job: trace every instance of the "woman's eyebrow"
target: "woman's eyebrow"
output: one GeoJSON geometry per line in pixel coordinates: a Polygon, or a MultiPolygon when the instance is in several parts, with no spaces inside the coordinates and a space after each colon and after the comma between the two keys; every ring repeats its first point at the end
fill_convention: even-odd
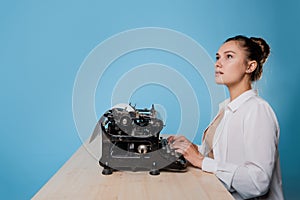
{"type": "MultiPolygon", "coordinates": [[[[231,50],[227,50],[229,51],[225,51],[224,54],[231,53],[235,54],[237,53],[231,50]]],[[[217,52],[216,55],[217,56],[221,55],[217,52]]]]}
{"type": "Polygon", "coordinates": [[[223,52],[226,53],[231,53],[236,54],[234,51],[230,50],[223,52]]]}

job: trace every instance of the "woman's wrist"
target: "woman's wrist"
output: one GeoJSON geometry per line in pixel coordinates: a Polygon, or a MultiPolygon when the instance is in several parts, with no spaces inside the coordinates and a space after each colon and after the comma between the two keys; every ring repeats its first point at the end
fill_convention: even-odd
{"type": "Polygon", "coordinates": [[[199,168],[202,169],[203,159],[204,161],[204,156],[202,155],[201,154],[199,164],[199,168]]]}
{"type": "Polygon", "coordinates": [[[198,153],[200,154],[196,157],[194,162],[193,165],[198,168],[202,169],[202,165],[204,158],[203,154],[202,156],[201,153],[198,153]]]}

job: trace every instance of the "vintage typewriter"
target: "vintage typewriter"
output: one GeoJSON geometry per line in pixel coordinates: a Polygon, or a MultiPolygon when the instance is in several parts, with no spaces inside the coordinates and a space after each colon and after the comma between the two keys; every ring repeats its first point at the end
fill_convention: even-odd
{"type": "Polygon", "coordinates": [[[93,134],[91,140],[98,134],[102,134],[102,155],[99,161],[99,163],[103,168],[102,174],[107,175],[112,174],[114,170],[147,171],[152,175],[159,175],[161,170],[175,171],[182,172],[186,171],[187,163],[183,156],[171,149],[166,138],[161,137],[160,133],[164,126],[163,121],[158,118],[158,114],[153,105],[152,105],[151,109],[138,109],[130,104],[118,104],[103,114],[103,115],[98,122],[93,134]]]}

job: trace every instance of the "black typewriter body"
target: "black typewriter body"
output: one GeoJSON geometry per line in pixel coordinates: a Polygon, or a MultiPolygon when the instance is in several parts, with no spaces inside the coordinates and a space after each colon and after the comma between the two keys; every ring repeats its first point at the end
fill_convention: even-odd
{"type": "Polygon", "coordinates": [[[103,168],[102,174],[107,175],[111,174],[116,170],[139,171],[148,171],[152,175],[159,175],[161,170],[186,172],[187,163],[183,156],[171,149],[166,138],[160,137],[160,133],[164,126],[163,121],[157,118],[157,113],[152,104],[151,109],[137,109],[129,104],[129,107],[117,108],[113,108],[107,111],[101,118],[98,123],[102,138],[102,155],[99,161],[99,163],[103,168]]]}

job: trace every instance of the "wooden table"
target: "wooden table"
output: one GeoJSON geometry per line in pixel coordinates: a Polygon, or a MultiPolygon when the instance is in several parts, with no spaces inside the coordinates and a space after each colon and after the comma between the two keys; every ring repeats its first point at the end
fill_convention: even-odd
{"type": "Polygon", "coordinates": [[[100,199],[109,200],[113,199],[128,200],[169,199],[175,200],[178,199],[199,199],[204,200],[209,199],[216,200],[220,199],[225,200],[232,200],[233,198],[216,177],[215,175],[207,173],[192,167],[188,167],[188,171],[183,173],[167,172],[162,172],[157,176],[151,176],[147,171],[143,172],[129,172],[121,171],[115,172],[111,175],[105,176],[101,174],[102,169],[97,162],[101,154],[100,149],[100,137],[99,137],[90,144],[87,143],[81,146],[78,150],[64,165],[38,192],[33,198],[34,200],[43,199],[80,199],[84,200],[93,199],[100,199]]]}

